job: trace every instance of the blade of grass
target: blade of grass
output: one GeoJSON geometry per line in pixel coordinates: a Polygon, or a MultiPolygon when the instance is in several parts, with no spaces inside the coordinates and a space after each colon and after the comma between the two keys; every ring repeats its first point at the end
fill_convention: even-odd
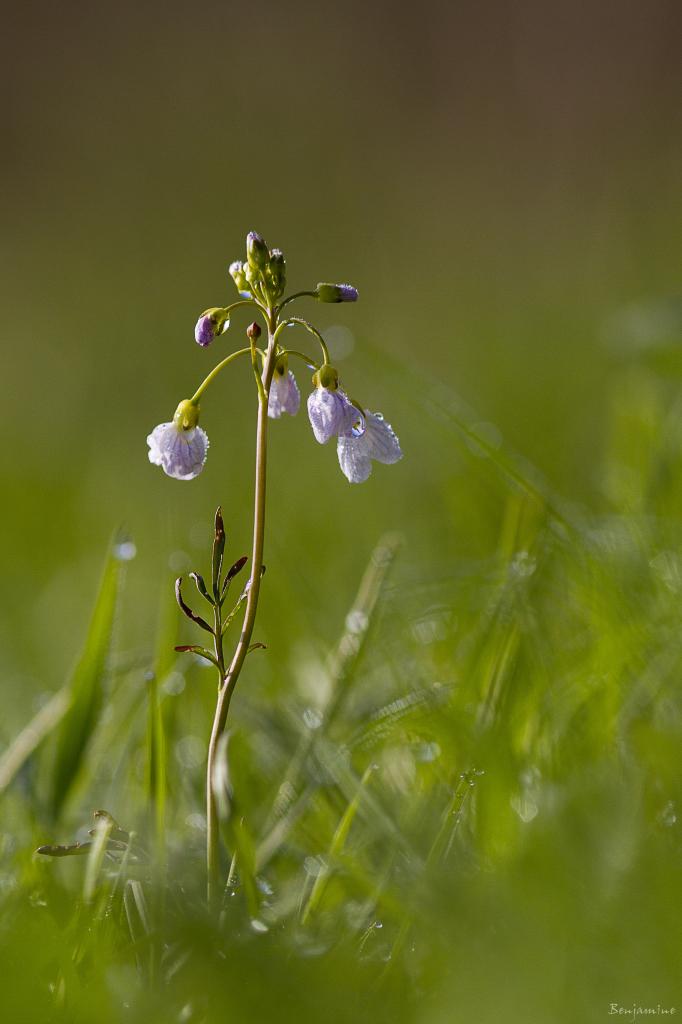
{"type": "Polygon", "coordinates": [[[365,646],[370,628],[389,572],[402,541],[399,535],[393,533],[382,536],[372,553],[352,606],[346,618],[345,629],[329,661],[330,695],[326,706],[323,710],[323,721],[317,731],[307,730],[302,734],[297,748],[289,763],[289,768],[279,788],[260,840],[256,861],[260,865],[268,860],[273,849],[272,837],[280,832],[278,825],[280,819],[286,814],[299,785],[301,773],[317,741],[333,721],[348,693],[349,687],[365,646]]]}
{"type": "Polygon", "coordinates": [[[371,776],[377,768],[371,763],[366,769],[359,782],[356,791],[346,808],[333,835],[325,860],[315,880],[301,916],[301,923],[305,925],[322,898],[331,870],[331,866],[339,857],[345,845],[349,832],[358,810],[362,796],[371,776]]]}
{"type": "Polygon", "coordinates": [[[68,707],[58,727],[56,752],[53,766],[48,807],[53,820],[58,819],[79,773],[92,735],[100,716],[104,701],[104,683],[107,672],[114,623],[123,570],[122,562],[115,553],[115,546],[108,555],[83,650],[68,687],[68,707]]]}
{"type": "Polygon", "coordinates": [[[69,706],[70,696],[68,687],[62,687],[50,699],[37,713],[13,741],[0,759],[0,795],[4,792],[24,765],[61,721],[69,706]]]}

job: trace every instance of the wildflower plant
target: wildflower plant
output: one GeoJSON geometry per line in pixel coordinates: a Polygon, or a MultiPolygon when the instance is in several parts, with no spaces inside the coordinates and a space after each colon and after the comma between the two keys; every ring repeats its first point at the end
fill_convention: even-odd
{"type": "Polygon", "coordinates": [[[228,269],[240,298],[226,307],[210,307],[199,316],[195,329],[195,342],[205,348],[227,335],[236,309],[251,309],[264,321],[265,333],[255,321],[246,330],[248,345],[230,352],[212,370],[189,399],[181,400],[171,421],[157,425],[147,438],[150,461],[176,480],[191,480],[204,469],[210,441],[199,423],[201,399],[223,369],[235,362],[248,360],[257,395],[254,519],[250,576],[234,608],[226,615],[223,610],[230,584],[248,560],[242,557],[223,575],[225,532],[221,509],[216,515],[210,588],[199,573],[190,574],[201,596],[213,609],[209,622],[187,606],[182,594],[182,577],[176,583],[176,596],[183,613],[213,637],[213,651],[193,644],[178,648],[209,660],[218,670],[218,696],[208,752],[206,786],[207,820],[207,863],[209,903],[214,900],[220,881],[217,782],[219,755],[232,695],[247,656],[258,645],[252,643],[264,563],[268,419],[297,414],[300,406],[300,390],[290,364],[297,359],[313,371],[312,390],[307,399],[307,412],[315,439],[322,445],[336,437],[339,466],[350,483],[365,482],[375,461],[391,465],[403,457],[398,438],[381,414],[368,411],[342,388],[339,372],[330,362],[328,349],[322,334],[309,320],[289,314],[292,301],[308,297],[324,303],[345,303],[358,301],[358,290],[350,284],[319,283],[315,289],[286,295],[286,261],[281,249],[270,249],[263,238],[253,230],[246,237],[246,261],[234,261],[228,269]],[[320,360],[285,345],[285,331],[296,326],[312,335],[320,349],[320,360]],[[227,658],[222,644],[225,631],[242,606],[244,613],[239,639],[231,657],[227,658]]]}

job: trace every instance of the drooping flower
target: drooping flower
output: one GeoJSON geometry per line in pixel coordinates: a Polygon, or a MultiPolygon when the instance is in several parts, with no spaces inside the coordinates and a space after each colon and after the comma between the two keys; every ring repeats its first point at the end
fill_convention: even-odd
{"type": "Polygon", "coordinates": [[[387,464],[391,464],[400,460],[403,454],[397,437],[391,427],[379,413],[365,412],[365,428],[362,434],[345,433],[338,437],[337,450],[341,470],[351,483],[358,483],[366,481],[372,470],[372,460],[387,464]]]}
{"type": "Polygon", "coordinates": [[[298,412],[300,405],[300,392],[294,375],[288,368],[285,355],[277,362],[270,389],[268,407],[268,416],[275,419],[280,418],[284,412],[293,416],[298,412]]]}
{"type": "Polygon", "coordinates": [[[160,466],[168,476],[181,480],[193,479],[202,471],[205,462],[209,443],[206,433],[197,425],[199,408],[187,399],[180,403],[172,421],[158,425],[147,438],[149,462],[160,466]]]}
{"type": "Polygon", "coordinates": [[[340,388],[332,389],[320,385],[308,397],[307,404],[309,417],[315,438],[321,444],[325,444],[334,436],[350,433],[361,418],[360,414],[350,401],[345,393],[340,388]]]}

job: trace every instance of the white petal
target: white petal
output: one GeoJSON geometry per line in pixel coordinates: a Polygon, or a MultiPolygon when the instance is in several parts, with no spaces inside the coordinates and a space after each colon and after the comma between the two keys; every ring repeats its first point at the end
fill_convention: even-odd
{"type": "Polygon", "coordinates": [[[293,373],[289,371],[285,376],[275,375],[271,385],[268,404],[268,415],[272,418],[280,418],[285,412],[294,416],[298,411],[300,404],[300,392],[293,373]]]}
{"type": "Polygon", "coordinates": [[[350,483],[360,483],[367,480],[372,470],[372,464],[363,435],[359,437],[346,435],[338,437],[337,450],[340,468],[350,483]]]}
{"type": "Polygon", "coordinates": [[[195,427],[187,431],[179,430],[173,422],[158,425],[148,437],[147,442],[149,446],[149,459],[153,464],[161,466],[166,474],[176,479],[187,480],[196,477],[203,469],[209,444],[207,435],[201,428],[195,427]]]}
{"type": "Polygon", "coordinates": [[[353,409],[344,393],[340,391],[333,391],[320,387],[308,396],[308,412],[313,432],[317,441],[322,444],[327,443],[331,437],[348,431],[357,415],[357,411],[353,409]]]}
{"type": "Polygon", "coordinates": [[[367,412],[366,421],[365,437],[368,455],[373,459],[385,464],[392,464],[400,460],[403,454],[397,437],[389,424],[385,421],[380,413],[373,413],[367,412]]]}

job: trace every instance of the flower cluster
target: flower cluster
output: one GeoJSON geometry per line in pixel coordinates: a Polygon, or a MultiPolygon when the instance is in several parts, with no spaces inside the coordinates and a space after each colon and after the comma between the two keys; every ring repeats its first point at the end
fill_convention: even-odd
{"type": "Polygon", "coordinates": [[[249,232],[246,243],[247,260],[233,262],[228,269],[241,298],[228,307],[211,307],[201,314],[195,328],[195,341],[204,348],[229,329],[232,311],[239,306],[254,306],[264,317],[268,330],[268,343],[265,351],[256,345],[261,331],[254,323],[248,331],[249,347],[230,354],[211,372],[192,398],[181,401],[171,422],[158,425],[148,437],[149,460],[162,468],[167,475],[182,480],[192,479],[200,473],[206,460],[209,439],[198,425],[199,397],[220,370],[238,356],[250,354],[262,398],[267,401],[267,416],[278,420],[285,414],[296,415],[300,406],[300,390],[289,364],[291,355],[299,357],[315,369],[313,380],[314,389],[307,399],[307,410],[314,436],[321,445],[336,437],[339,466],[350,483],[361,483],[369,477],[374,461],[390,465],[403,457],[398,438],[380,413],[367,412],[341,388],[338,371],[331,365],[324,338],[309,321],[287,315],[284,308],[294,298],[308,296],[325,303],[355,302],[358,297],[357,289],[348,284],[319,283],[315,289],[283,298],[286,285],[286,261],[280,249],[269,249],[263,238],[255,232],[249,232]],[[318,340],[323,358],[320,365],[302,353],[287,349],[280,342],[283,327],[302,326],[318,340]]]}

